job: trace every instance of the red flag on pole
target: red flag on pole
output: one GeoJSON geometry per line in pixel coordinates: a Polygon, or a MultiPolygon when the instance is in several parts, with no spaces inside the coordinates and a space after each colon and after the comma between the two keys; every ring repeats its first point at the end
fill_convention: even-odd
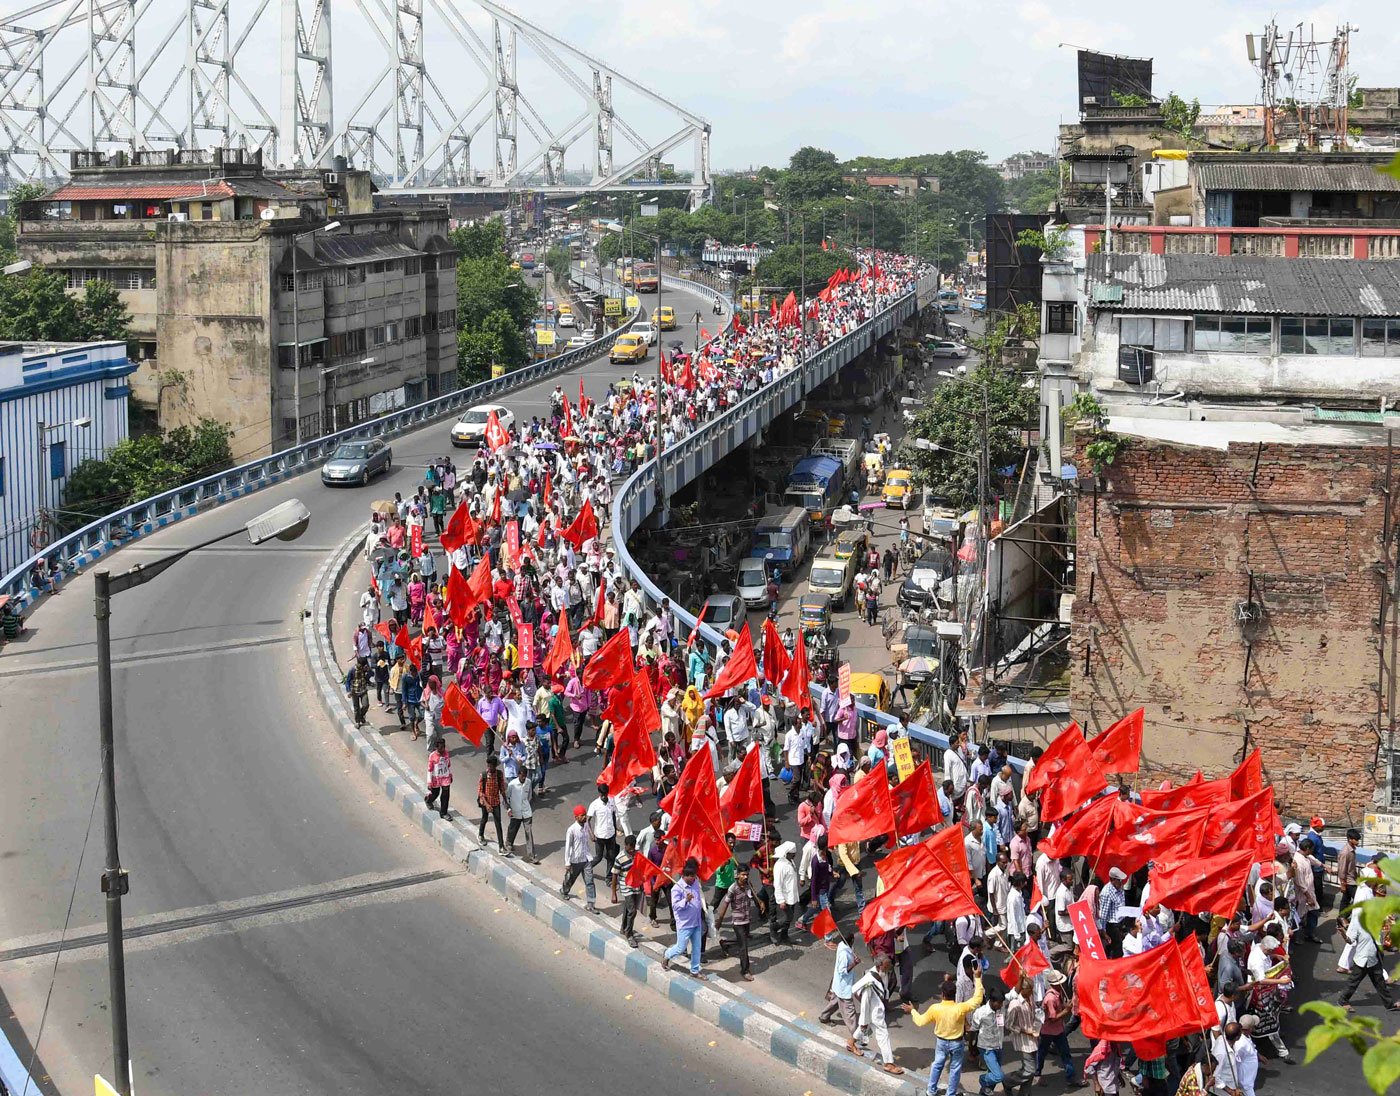
{"type": "Polygon", "coordinates": [[[800,709],[810,709],[812,701],[810,692],[811,680],[805,646],[805,640],[799,635],[794,647],[791,664],[781,686],[780,694],[800,709]]]}
{"type": "Polygon", "coordinates": [[[722,695],[731,688],[738,686],[757,676],[758,672],[750,632],[746,624],[739,628],[739,635],[729,658],[713,684],[703,695],[706,700],[722,695]]]}
{"type": "Polygon", "coordinates": [[[1207,857],[1154,860],[1149,875],[1150,899],[1178,912],[1198,914],[1215,914],[1228,919],[1237,909],[1254,860],[1254,852],[1248,848],[1207,857]]]}
{"type": "Polygon", "coordinates": [[[598,536],[599,528],[590,500],[585,500],[578,513],[570,525],[561,531],[560,535],[574,545],[575,549],[581,549],[585,542],[598,536]]]}
{"type": "Polygon", "coordinates": [[[441,717],[443,725],[454,729],[465,739],[475,746],[480,747],[489,728],[485,721],[455,680],[451,680],[446,689],[441,717]]]}
{"type": "Polygon", "coordinates": [[[1158,812],[1115,799],[1112,831],[1104,837],[1096,863],[1096,869],[1101,876],[1106,876],[1108,869],[1116,866],[1130,875],[1163,854],[1189,857],[1197,855],[1205,832],[1208,808],[1169,812],[1158,812]]]}
{"type": "Polygon", "coordinates": [[[1051,965],[1044,955],[1038,943],[1033,940],[1028,940],[1011,956],[1009,964],[1000,971],[1001,980],[1010,988],[1015,989],[1021,975],[1032,978],[1050,969],[1051,965]]]}
{"type": "Polygon", "coordinates": [[[926,758],[910,775],[892,790],[891,796],[898,837],[918,833],[942,822],[943,818],[936,794],[930,761],[926,758]]]}
{"type": "Polygon", "coordinates": [[[1229,851],[1251,850],[1256,862],[1267,863],[1273,859],[1275,848],[1273,820],[1274,808],[1272,787],[1267,787],[1249,798],[1211,806],[1209,810],[1199,856],[1210,856],[1229,851]]]}
{"type": "Polygon", "coordinates": [[[1105,779],[1076,723],[1072,723],[1051,744],[1037,763],[1027,784],[1029,792],[1041,790],[1041,817],[1046,823],[1059,820],[1103,790],[1105,779]]]}
{"type": "Polygon", "coordinates": [[[1213,781],[1196,780],[1177,787],[1163,790],[1141,792],[1140,797],[1144,806],[1159,810],[1171,810],[1186,809],[1227,803],[1231,797],[1228,777],[1213,781]]]}
{"type": "Polygon", "coordinates": [[[374,630],[377,633],[389,644],[395,644],[393,626],[390,621],[384,620],[375,625],[374,630]]]}
{"type": "Polygon", "coordinates": [[[628,887],[644,890],[650,885],[659,882],[667,877],[660,867],[652,862],[639,852],[634,857],[633,862],[623,880],[628,887]]]}
{"type": "Polygon", "coordinates": [[[456,567],[451,567],[446,587],[445,602],[449,614],[455,626],[464,627],[470,618],[474,603],[469,582],[456,567]]]}
{"type": "Polygon", "coordinates": [[[824,937],[837,932],[837,925],[834,918],[829,909],[824,909],[819,912],[810,925],[810,930],[815,936],[824,937]]]}
{"type": "Polygon", "coordinates": [[[567,616],[560,613],[557,631],[549,652],[545,659],[543,668],[548,675],[552,677],[560,673],[573,659],[574,649],[569,631],[567,616]]]}
{"type": "MultiPolygon", "coordinates": [[[[933,839],[911,847],[911,855],[894,877],[886,876],[886,889],[867,904],[858,921],[860,931],[867,940],[904,926],[930,920],[950,920],[963,915],[979,916],[980,911],[972,894],[970,880],[964,867],[960,876],[949,869],[938,849],[940,834],[933,839]]],[[[961,827],[951,827],[943,833],[954,834],[959,851],[962,847],[961,827]]]]}
{"type": "Polygon", "coordinates": [[[622,629],[595,653],[584,668],[581,679],[583,686],[594,689],[600,689],[629,680],[635,672],[630,636],[626,629],[622,629]]]}
{"type": "Polygon", "coordinates": [[[897,827],[888,782],[883,773],[877,770],[858,781],[841,795],[835,804],[827,839],[831,846],[868,839],[893,833],[897,827]]]}
{"type": "Polygon", "coordinates": [[[509,444],[510,439],[508,433],[500,422],[497,413],[494,409],[488,412],[487,421],[484,433],[484,440],[491,451],[495,452],[509,444]]]}
{"type": "Polygon", "coordinates": [[[731,856],[724,838],[725,828],[720,814],[718,790],[708,750],[700,750],[691,756],[672,795],[672,823],[667,835],[671,842],[663,860],[663,866],[674,878],[687,857],[693,856],[699,861],[701,878],[707,878],[731,856]]]}
{"type": "Polygon", "coordinates": [[[1040,846],[1051,858],[1064,859],[1074,856],[1091,856],[1097,853],[1110,826],[1118,799],[1117,795],[1108,795],[1097,799],[1059,824],[1050,835],[1041,841],[1040,846]]]}
{"type": "Polygon", "coordinates": [[[1139,771],[1143,736],[1144,709],[1140,708],[1113,724],[1088,743],[1091,753],[1103,773],[1135,773],[1139,771]]]}
{"type": "Polygon", "coordinates": [[[1256,747],[1232,773],[1228,779],[1231,799],[1245,799],[1258,793],[1263,788],[1262,757],[1260,749],[1256,747]]]}
{"type": "Polygon", "coordinates": [[[639,674],[614,690],[604,714],[614,724],[613,755],[596,782],[615,790],[625,787],[634,777],[650,771],[657,763],[651,736],[652,730],[659,726],[660,718],[645,674],[639,674]]]}
{"type": "Polygon", "coordinates": [[[764,813],[760,759],[761,746],[755,743],[750,745],[738,771],[720,794],[720,809],[722,819],[726,827],[756,814],[764,813]]]}
{"type": "Polygon", "coordinates": [[[787,673],[791,661],[775,625],[771,619],[765,618],[763,622],[763,675],[766,682],[773,686],[780,686],[787,673]]]}
{"type": "MultiPolygon", "coordinates": [[[[1197,978],[1189,971],[1183,949],[1174,941],[1139,954],[1118,959],[1097,961],[1085,957],[1080,964],[1076,992],[1084,1033],[1091,1038],[1124,1041],[1172,1038],[1184,1033],[1207,1029],[1219,1023],[1208,988],[1202,1001],[1197,978]]],[[[1186,950],[1195,949],[1194,941],[1186,950]]]]}

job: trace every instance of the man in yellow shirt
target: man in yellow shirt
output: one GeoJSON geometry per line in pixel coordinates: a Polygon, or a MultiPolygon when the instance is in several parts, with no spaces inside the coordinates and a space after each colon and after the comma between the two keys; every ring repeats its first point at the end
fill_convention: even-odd
{"type": "Polygon", "coordinates": [[[931,1096],[936,1093],[938,1080],[946,1063],[948,1067],[948,1079],[944,1092],[945,1096],[957,1096],[964,1060],[965,1046],[964,1037],[966,1016],[980,1006],[985,996],[980,975],[974,975],[974,994],[965,1002],[956,1002],[956,983],[950,975],[942,986],[942,999],[934,1003],[922,1012],[915,1011],[912,1015],[915,1025],[921,1027],[933,1023],[935,1027],[936,1041],[935,1057],[931,1066],[927,1092],[931,1096]]]}

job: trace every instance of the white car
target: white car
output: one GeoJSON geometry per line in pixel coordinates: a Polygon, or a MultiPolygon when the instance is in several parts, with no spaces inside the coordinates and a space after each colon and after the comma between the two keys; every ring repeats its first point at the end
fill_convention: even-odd
{"type": "Polygon", "coordinates": [[[581,334],[584,339],[589,342],[594,341],[597,337],[596,326],[590,325],[582,330],[581,334]]]}
{"type": "Polygon", "coordinates": [[[577,334],[569,338],[565,349],[574,349],[587,346],[592,340],[581,334],[577,334]]]}
{"type": "Polygon", "coordinates": [[[570,312],[563,312],[561,311],[557,319],[557,328],[576,328],[577,324],[574,315],[570,312]]]}
{"type": "Polygon", "coordinates": [[[641,322],[633,326],[629,329],[631,333],[641,336],[650,347],[656,345],[658,338],[658,332],[656,326],[650,322],[641,322]]]}
{"type": "Polygon", "coordinates": [[[767,608],[770,602],[768,587],[768,578],[765,560],[757,557],[745,557],[738,562],[737,593],[748,608],[767,608]]]}
{"type": "Polygon", "coordinates": [[[511,428],[514,422],[514,415],[508,408],[497,404],[485,404],[472,407],[466,411],[452,428],[451,435],[452,444],[456,447],[482,446],[490,412],[495,411],[501,426],[507,429],[511,428]]]}

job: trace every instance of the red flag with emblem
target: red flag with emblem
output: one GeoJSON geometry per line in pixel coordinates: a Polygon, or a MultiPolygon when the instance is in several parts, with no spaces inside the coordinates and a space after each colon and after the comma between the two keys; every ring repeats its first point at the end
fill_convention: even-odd
{"type": "Polygon", "coordinates": [[[762,625],[763,639],[763,674],[765,681],[774,686],[780,686],[787,672],[791,661],[775,625],[771,619],[765,618],[762,625]]]}
{"type": "Polygon", "coordinates": [[[488,412],[487,421],[484,433],[484,439],[490,451],[495,452],[509,444],[510,439],[508,433],[501,423],[496,411],[493,409],[488,412]]]}
{"type": "Polygon", "coordinates": [[[547,470],[542,492],[542,500],[545,511],[549,510],[552,498],[552,472],[547,470]]]}
{"type": "Polygon", "coordinates": [[[557,631],[548,654],[545,659],[543,669],[552,678],[573,661],[574,649],[569,631],[567,616],[560,613],[557,631]]]}
{"type": "Polygon", "coordinates": [[[670,844],[663,860],[663,866],[674,878],[687,857],[695,856],[700,865],[700,878],[707,878],[730,858],[731,854],[724,839],[725,828],[720,811],[718,791],[711,759],[707,750],[701,750],[692,755],[682,772],[680,780],[670,796],[670,806],[661,808],[672,813],[672,822],[667,834],[670,844]]]}
{"type": "Polygon", "coordinates": [[[563,401],[563,436],[567,438],[577,436],[571,408],[566,396],[563,401]]]}
{"type": "Polygon", "coordinates": [[[1254,861],[1254,855],[1250,848],[1207,857],[1160,859],[1154,860],[1148,876],[1151,900],[1179,912],[1197,914],[1215,914],[1228,919],[1238,907],[1254,861]]]}
{"type": "Polygon", "coordinates": [[[1158,810],[1169,810],[1186,809],[1227,803],[1231,797],[1228,777],[1213,781],[1195,780],[1178,787],[1155,791],[1144,791],[1139,794],[1143,805],[1158,810]]]}
{"type": "Polygon", "coordinates": [[[374,631],[383,637],[386,643],[393,644],[395,643],[393,626],[390,621],[384,620],[375,625],[374,631]]]}
{"type": "Polygon", "coordinates": [[[436,628],[438,624],[438,619],[431,602],[425,605],[422,627],[424,632],[431,628],[436,628]]]}
{"type": "Polygon", "coordinates": [[[1034,768],[1026,789],[1029,794],[1041,790],[1041,816],[1044,821],[1052,822],[1062,818],[1104,789],[1105,780],[1077,724],[1072,722],[1046,750],[1034,768]]]}
{"type": "Polygon", "coordinates": [[[780,694],[800,709],[808,709],[812,706],[810,693],[811,679],[804,641],[800,636],[795,644],[790,666],[781,686],[780,694]]]}
{"type": "Polygon", "coordinates": [[[1011,957],[1009,963],[1000,972],[1001,979],[1011,989],[1015,989],[1022,974],[1031,979],[1050,969],[1051,965],[1036,941],[1028,939],[1011,957]]]}
{"type": "Polygon", "coordinates": [[[599,775],[597,782],[615,790],[625,787],[634,777],[650,771],[657,764],[651,734],[660,725],[660,717],[645,674],[637,674],[628,682],[612,690],[604,715],[613,725],[613,753],[608,764],[599,775]]]}
{"type": "Polygon", "coordinates": [[[828,841],[831,846],[865,840],[895,832],[896,824],[889,784],[882,771],[877,769],[844,791],[835,804],[828,833],[828,841]]]}
{"type": "Polygon", "coordinates": [[[417,669],[422,669],[423,638],[420,636],[408,640],[404,648],[409,662],[417,669]]]}
{"type": "Polygon", "coordinates": [[[643,890],[667,877],[660,867],[639,852],[635,856],[623,881],[628,887],[643,890]]]}
{"type": "Polygon", "coordinates": [[[467,580],[467,588],[472,605],[481,604],[489,604],[492,599],[492,586],[490,561],[489,556],[483,555],[467,580]]]}
{"type": "Polygon", "coordinates": [[[585,542],[598,536],[599,528],[590,500],[585,500],[577,515],[567,528],[561,530],[560,535],[574,545],[576,549],[581,549],[585,542]]]}
{"type": "Polygon", "coordinates": [[[1074,856],[1091,856],[1097,853],[1110,826],[1118,798],[1115,794],[1101,797],[1063,821],[1039,845],[1051,858],[1064,859],[1074,856]]]}
{"type": "Polygon", "coordinates": [[[905,836],[918,833],[942,822],[943,818],[936,794],[930,761],[926,758],[912,773],[892,790],[891,797],[895,819],[897,836],[905,836]]]}
{"type": "Polygon", "coordinates": [[[581,680],[585,688],[600,689],[629,680],[635,673],[630,636],[626,629],[622,629],[598,650],[583,669],[581,680]]]}
{"type": "Polygon", "coordinates": [[[762,747],[757,744],[751,744],[737,772],[720,794],[720,808],[722,820],[727,828],[736,822],[764,812],[760,751],[762,747]]]}
{"type": "Polygon", "coordinates": [[[600,582],[595,603],[595,610],[593,615],[589,622],[591,624],[602,624],[604,617],[604,612],[606,605],[606,588],[604,584],[600,582]]]}
{"type": "Polygon", "coordinates": [[[469,620],[475,604],[468,581],[461,571],[454,567],[451,567],[445,593],[445,602],[449,615],[456,627],[464,627],[469,620]]]}
{"type": "Polygon", "coordinates": [[[404,625],[400,625],[393,641],[396,647],[406,650],[410,637],[407,627],[404,625]]]}
{"type": "Polygon", "coordinates": [[[1272,862],[1276,846],[1274,839],[1274,813],[1273,788],[1266,787],[1254,796],[1210,807],[1199,855],[1209,856],[1229,851],[1251,850],[1256,863],[1272,862]]]}
{"type": "Polygon", "coordinates": [[[450,680],[444,695],[444,701],[441,717],[442,724],[455,730],[465,739],[475,746],[480,747],[489,728],[483,718],[455,680],[450,680]]]}
{"type": "Polygon", "coordinates": [[[746,624],[739,629],[739,635],[729,658],[713,684],[703,695],[706,700],[722,695],[730,689],[741,685],[758,675],[756,661],[749,629],[746,624]]]}
{"type": "Polygon", "coordinates": [[[1174,1038],[1189,1032],[1205,1030],[1219,1023],[1208,987],[1202,999],[1199,981],[1191,969],[1188,953],[1196,947],[1193,941],[1183,949],[1176,940],[1134,956],[1106,960],[1082,959],[1075,988],[1084,1033],[1090,1038],[1126,1041],[1174,1038]]]}
{"type": "Polygon", "coordinates": [[[1088,745],[1095,761],[1103,773],[1135,773],[1139,771],[1143,736],[1144,709],[1140,708],[1116,722],[1099,735],[1089,741],[1088,745]]]}
{"type": "Polygon", "coordinates": [[[1111,867],[1117,867],[1130,875],[1139,870],[1149,862],[1163,855],[1197,856],[1205,833],[1208,807],[1162,813],[1116,799],[1111,832],[1105,836],[1094,869],[1103,878],[1111,867]]]}
{"type": "Polygon", "coordinates": [[[928,841],[910,847],[911,853],[899,872],[881,876],[886,879],[886,890],[867,903],[859,918],[859,930],[867,940],[905,926],[931,920],[950,920],[963,915],[977,916],[981,913],[972,892],[964,855],[961,876],[949,869],[937,847],[942,834],[950,834],[957,838],[958,849],[962,850],[961,827],[950,827],[928,841]]]}

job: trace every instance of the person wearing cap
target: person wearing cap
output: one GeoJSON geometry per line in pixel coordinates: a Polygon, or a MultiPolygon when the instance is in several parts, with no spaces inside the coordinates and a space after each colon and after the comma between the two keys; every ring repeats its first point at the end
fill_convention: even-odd
{"type": "Polygon", "coordinates": [[[1279,839],[1279,844],[1287,847],[1290,855],[1297,851],[1298,842],[1302,834],[1302,828],[1299,823],[1293,822],[1285,826],[1283,837],[1279,839]]]}
{"type": "Polygon", "coordinates": [[[1126,875],[1119,867],[1114,867],[1109,870],[1109,879],[1099,896],[1096,908],[1096,919],[1099,929],[1106,935],[1105,944],[1106,950],[1111,958],[1121,958],[1124,928],[1120,921],[1120,915],[1125,902],[1124,884],[1128,881],[1126,875]]]}
{"type": "Polygon", "coordinates": [[[565,872],[559,895],[567,900],[571,897],[569,891],[575,881],[582,875],[585,890],[587,912],[597,913],[595,904],[596,894],[593,870],[593,864],[597,859],[592,835],[587,822],[587,808],[579,803],[573,810],[574,820],[566,832],[564,848],[565,862],[565,872]]]}
{"type": "Polygon", "coordinates": [[[1067,986],[1067,978],[1060,970],[1052,968],[1045,976],[1046,988],[1041,1004],[1044,1013],[1034,1058],[1034,1075],[1039,1085],[1048,1051],[1054,1050],[1064,1071],[1066,1085],[1073,1085],[1076,1070],[1066,1028],[1072,1012],[1067,986]]]}

